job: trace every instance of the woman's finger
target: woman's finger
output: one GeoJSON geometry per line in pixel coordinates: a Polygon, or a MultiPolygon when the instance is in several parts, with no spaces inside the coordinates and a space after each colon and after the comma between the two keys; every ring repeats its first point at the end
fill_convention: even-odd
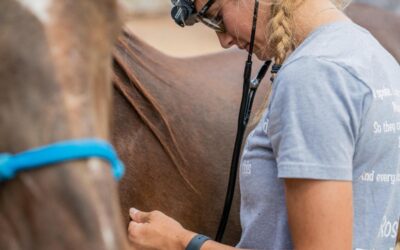
{"type": "Polygon", "coordinates": [[[145,223],[149,221],[150,217],[150,213],[140,211],[134,208],[131,208],[129,211],[130,216],[132,220],[138,223],[145,223]]]}
{"type": "Polygon", "coordinates": [[[142,223],[138,223],[134,221],[129,222],[128,233],[129,239],[133,242],[134,242],[138,239],[140,239],[142,234],[143,234],[144,226],[146,226],[142,223]]]}

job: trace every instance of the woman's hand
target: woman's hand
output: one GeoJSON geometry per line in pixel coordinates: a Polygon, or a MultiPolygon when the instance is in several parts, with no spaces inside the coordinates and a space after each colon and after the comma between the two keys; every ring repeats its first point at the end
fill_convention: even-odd
{"type": "Polygon", "coordinates": [[[182,225],[173,219],[158,211],[148,212],[142,212],[135,209],[131,208],[129,212],[132,220],[129,224],[128,232],[129,234],[129,239],[135,249],[161,249],[165,250],[172,249],[174,250],[185,249],[187,245],[195,234],[183,228],[182,225]]]}

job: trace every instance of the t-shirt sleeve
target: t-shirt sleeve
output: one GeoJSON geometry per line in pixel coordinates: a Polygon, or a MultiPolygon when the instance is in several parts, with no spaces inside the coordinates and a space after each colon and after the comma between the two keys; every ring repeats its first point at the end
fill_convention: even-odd
{"type": "Polygon", "coordinates": [[[270,105],[269,116],[268,135],[271,140],[272,148],[276,158],[279,178],[297,178],[335,180],[352,180],[352,162],[359,131],[360,122],[363,115],[365,97],[369,88],[344,68],[337,64],[324,59],[304,57],[290,63],[282,68],[274,84],[276,84],[273,96],[270,105]]]}

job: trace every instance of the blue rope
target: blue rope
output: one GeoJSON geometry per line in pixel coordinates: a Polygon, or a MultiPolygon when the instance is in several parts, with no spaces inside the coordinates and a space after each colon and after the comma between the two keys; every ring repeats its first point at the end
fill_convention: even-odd
{"type": "Polygon", "coordinates": [[[119,159],[113,147],[106,141],[98,139],[80,139],[78,140],[72,140],[64,141],[40,147],[13,155],[5,153],[0,155],[0,181],[9,180],[15,177],[17,173],[26,170],[37,169],[52,164],[81,159],[85,159],[94,157],[103,159],[109,162],[111,166],[113,175],[117,180],[121,179],[124,173],[124,165],[119,159]]]}

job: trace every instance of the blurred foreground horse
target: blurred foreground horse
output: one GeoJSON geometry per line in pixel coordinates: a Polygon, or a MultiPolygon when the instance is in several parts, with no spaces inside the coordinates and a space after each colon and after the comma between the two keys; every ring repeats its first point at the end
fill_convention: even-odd
{"type": "MultiPolygon", "coordinates": [[[[222,210],[235,134],[237,114],[241,97],[243,66],[246,55],[237,51],[233,51],[193,58],[180,59],[167,56],[150,47],[126,30],[124,35],[120,37],[114,55],[114,75],[115,93],[113,119],[113,140],[122,159],[127,165],[127,173],[120,186],[123,212],[126,217],[130,205],[145,210],[158,209],[177,219],[187,228],[211,236],[215,235],[222,210]]],[[[391,53],[400,61],[400,18],[393,14],[362,4],[354,4],[348,8],[349,15],[358,23],[370,30],[391,53]]],[[[231,243],[236,242],[240,234],[239,209],[239,196],[237,191],[232,214],[227,229],[225,241],[231,243]]],[[[258,99],[269,92],[268,82],[264,82],[259,91],[258,99]]],[[[261,101],[256,99],[255,109],[261,101]]]]}
{"type": "MultiPolygon", "coordinates": [[[[95,137],[105,139],[109,139],[109,118],[112,93],[111,78],[111,57],[112,47],[120,28],[116,0],[86,0],[82,1],[62,0],[0,0],[0,152],[15,153],[62,140],[95,137]]],[[[0,183],[0,249],[5,250],[35,249],[46,250],[69,249],[74,250],[79,249],[114,250],[127,249],[126,230],[123,226],[118,199],[117,186],[111,174],[110,168],[106,162],[93,158],[88,160],[74,161],[20,173],[12,180],[0,183]]]]}

